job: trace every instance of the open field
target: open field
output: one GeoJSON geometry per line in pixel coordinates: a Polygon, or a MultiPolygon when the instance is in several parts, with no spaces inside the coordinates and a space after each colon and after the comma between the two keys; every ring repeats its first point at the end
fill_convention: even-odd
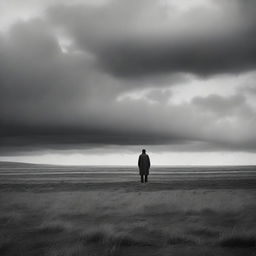
{"type": "Polygon", "coordinates": [[[45,255],[49,256],[88,255],[202,255],[256,255],[256,167],[176,168],[153,168],[148,184],[140,184],[136,168],[124,167],[120,168],[114,167],[103,168],[89,167],[63,167],[43,166],[2,163],[0,167],[0,255],[45,255]]]}

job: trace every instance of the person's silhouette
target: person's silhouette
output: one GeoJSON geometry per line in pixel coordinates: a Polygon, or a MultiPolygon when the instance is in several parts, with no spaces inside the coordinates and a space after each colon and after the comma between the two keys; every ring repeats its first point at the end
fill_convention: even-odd
{"type": "Polygon", "coordinates": [[[144,180],[144,176],[145,178],[145,184],[148,180],[148,178],[150,166],[150,159],[148,155],[146,154],[146,150],[144,149],[143,148],[142,153],[139,157],[138,162],[139,172],[141,177],[141,181],[143,184],[144,180]]]}

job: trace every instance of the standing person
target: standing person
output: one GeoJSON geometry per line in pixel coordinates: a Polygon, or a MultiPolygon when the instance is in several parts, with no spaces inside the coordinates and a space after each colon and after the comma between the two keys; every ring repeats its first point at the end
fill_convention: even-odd
{"type": "Polygon", "coordinates": [[[150,159],[148,155],[146,154],[146,150],[144,149],[143,148],[142,153],[139,157],[138,161],[138,165],[140,173],[141,179],[141,183],[143,183],[144,182],[144,178],[145,176],[145,184],[148,180],[148,178],[150,166],[150,159]]]}

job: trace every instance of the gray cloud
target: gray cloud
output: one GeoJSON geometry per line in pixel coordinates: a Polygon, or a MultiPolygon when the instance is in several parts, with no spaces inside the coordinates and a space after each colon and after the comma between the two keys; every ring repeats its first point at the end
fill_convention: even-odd
{"type": "MultiPolygon", "coordinates": [[[[202,28],[197,27],[199,21],[184,27],[187,22],[196,12],[200,21],[203,12],[212,13],[207,9],[191,10],[177,28],[172,24],[168,33],[169,18],[165,21],[166,10],[155,9],[154,1],[142,1],[138,4],[134,1],[118,1],[97,7],[81,6],[57,6],[48,10],[46,16],[15,24],[8,32],[0,36],[0,124],[1,154],[12,151],[48,149],[84,148],[109,145],[162,145],[167,148],[171,145],[172,150],[182,151],[223,150],[238,150],[255,151],[256,147],[255,127],[256,129],[255,111],[247,101],[246,95],[247,89],[231,96],[212,95],[195,97],[189,102],[176,104],[172,102],[173,92],[171,86],[182,83],[185,89],[198,77],[186,73],[203,76],[231,72],[237,73],[255,68],[254,20],[251,14],[244,16],[245,10],[252,8],[252,2],[229,4],[215,1],[221,8],[219,23],[224,22],[223,17],[232,18],[229,24],[223,24],[223,30],[219,30],[217,24],[209,22],[202,28]],[[71,42],[65,53],[61,48],[59,35],[61,30],[71,42]],[[132,92],[137,92],[138,97],[121,97],[132,92]],[[231,13],[227,14],[229,6],[231,13]]],[[[176,11],[171,9],[169,15],[176,11]]]]}
{"type": "Polygon", "coordinates": [[[218,95],[210,95],[207,97],[195,97],[192,102],[201,109],[204,109],[204,111],[209,111],[218,115],[223,116],[229,116],[236,115],[239,111],[242,116],[246,115],[253,116],[254,112],[246,103],[246,100],[244,96],[240,94],[239,94],[226,98],[222,97],[218,95]]]}
{"type": "MultiPolygon", "coordinates": [[[[0,77],[1,85],[0,104],[1,122],[0,135],[2,139],[1,146],[16,145],[24,146],[35,145],[76,144],[86,143],[115,144],[156,143],[177,140],[166,133],[161,135],[160,131],[155,132],[153,128],[146,129],[146,125],[133,123],[140,119],[138,110],[138,116],[128,119],[130,106],[126,106],[122,109],[116,110],[115,97],[120,91],[118,82],[94,69],[93,61],[85,56],[73,54],[63,54],[58,44],[58,40],[47,23],[36,18],[30,22],[17,24],[9,32],[8,36],[1,40],[1,73],[0,77]]],[[[146,115],[149,120],[150,112],[146,115]]]]}
{"type": "Polygon", "coordinates": [[[256,65],[256,37],[255,2],[249,1],[215,1],[216,8],[210,9],[203,7],[190,10],[178,17],[175,16],[175,9],[170,7],[167,11],[156,1],[141,1],[138,5],[137,1],[113,1],[109,5],[100,7],[68,6],[59,6],[49,10],[51,18],[59,25],[64,27],[75,39],[81,48],[92,52],[96,56],[99,66],[105,70],[119,77],[129,78],[149,76],[158,74],[179,72],[192,73],[202,76],[208,76],[223,73],[235,73],[254,69],[256,65]]]}

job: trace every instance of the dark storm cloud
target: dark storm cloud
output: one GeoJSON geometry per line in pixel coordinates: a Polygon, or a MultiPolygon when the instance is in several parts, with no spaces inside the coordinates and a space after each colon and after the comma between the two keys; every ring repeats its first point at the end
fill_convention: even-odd
{"type": "Polygon", "coordinates": [[[82,54],[63,54],[58,43],[58,39],[47,22],[39,19],[35,19],[29,22],[16,24],[1,41],[0,48],[1,57],[0,62],[1,67],[0,80],[1,89],[0,100],[0,128],[1,146],[6,150],[11,147],[61,147],[65,145],[96,144],[134,144],[138,143],[145,144],[165,143],[179,140],[177,135],[173,136],[162,130],[155,131],[155,124],[148,127],[140,117],[144,115],[143,120],[150,120],[150,112],[142,112],[134,107],[134,112],[137,111],[137,116],[129,117],[131,108],[129,104],[116,110],[118,104],[113,103],[120,90],[117,81],[113,80],[106,75],[98,73],[94,67],[93,60],[82,54]]]}
{"type": "Polygon", "coordinates": [[[69,33],[73,36],[82,49],[92,52],[96,56],[99,66],[108,72],[120,77],[132,78],[136,77],[151,76],[155,74],[183,72],[193,73],[202,76],[207,76],[222,73],[234,73],[252,70],[256,67],[256,32],[255,3],[251,1],[216,1],[217,8],[211,10],[198,7],[187,12],[174,20],[175,10],[170,7],[167,13],[158,1],[142,1],[138,4],[133,1],[113,1],[108,5],[100,7],[91,7],[77,6],[71,7],[59,6],[49,10],[51,18],[61,26],[65,27],[69,33]],[[149,15],[145,15],[148,11],[149,15]]]}
{"type": "Polygon", "coordinates": [[[62,127],[37,127],[15,126],[7,125],[5,128],[4,124],[1,129],[1,147],[4,147],[3,151],[7,150],[10,147],[18,148],[22,149],[24,147],[40,149],[57,149],[68,148],[71,146],[75,149],[83,148],[87,146],[93,147],[98,145],[102,146],[107,145],[134,145],[141,144],[146,145],[173,144],[181,144],[186,142],[185,138],[180,138],[176,135],[172,138],[170,135],[157,133],[149,131],[128,130],[110,129],[101,128],[97,127],[93,128],[87,127],[75,127],[69,128],[61,126],[62,127]]]}
{"type": "MultiPolygon", "coordinates": [[[[214,95],[203,97],[197,97],[185,103],[176,104],[172,102],[173,93],[170,86],[176,85],[180,82],[189,83],[195,76],[185,75],[186,72],[201,75],[241,71],[254,68],[255,52],[254,20],[251,12],[252,2],[229,4],[218,1],[223,13],[228,13],[228,6],[232,9],[226,18],[236,17],[220,31],[210,23],[204,28],[213,28],[203,32],[195,26],[197,22],[191,27],[171,28],[168,33],[169,22],[165,22],[166,11],[157,9],[153,1],[117,1],[96,7],[82,6],[57,6],[46,11],[46,16],[15,24],[8,32],[0,35],[0,154],[13,151],[40,149],[57,149],[93,147],[97,145],[173,145],[174,150],[214,150],[218,149],[245,150],[255,150],[256,146],[254,110],[250,107],[245,96],[235,94],[229,97],[214,95]],[[62,35],[72,42],[63,50],[61,45],[62,35]],[[130,97],[129,93],[137,92],[137,97],[130,97]],[[248,17],[244,15],[245,9],[250,11],[248,17]]],[[[189,12],[184,24],[196,14],[189,12]]],[[[204,10],[199,8],[199,17],[204,10]]]]}

